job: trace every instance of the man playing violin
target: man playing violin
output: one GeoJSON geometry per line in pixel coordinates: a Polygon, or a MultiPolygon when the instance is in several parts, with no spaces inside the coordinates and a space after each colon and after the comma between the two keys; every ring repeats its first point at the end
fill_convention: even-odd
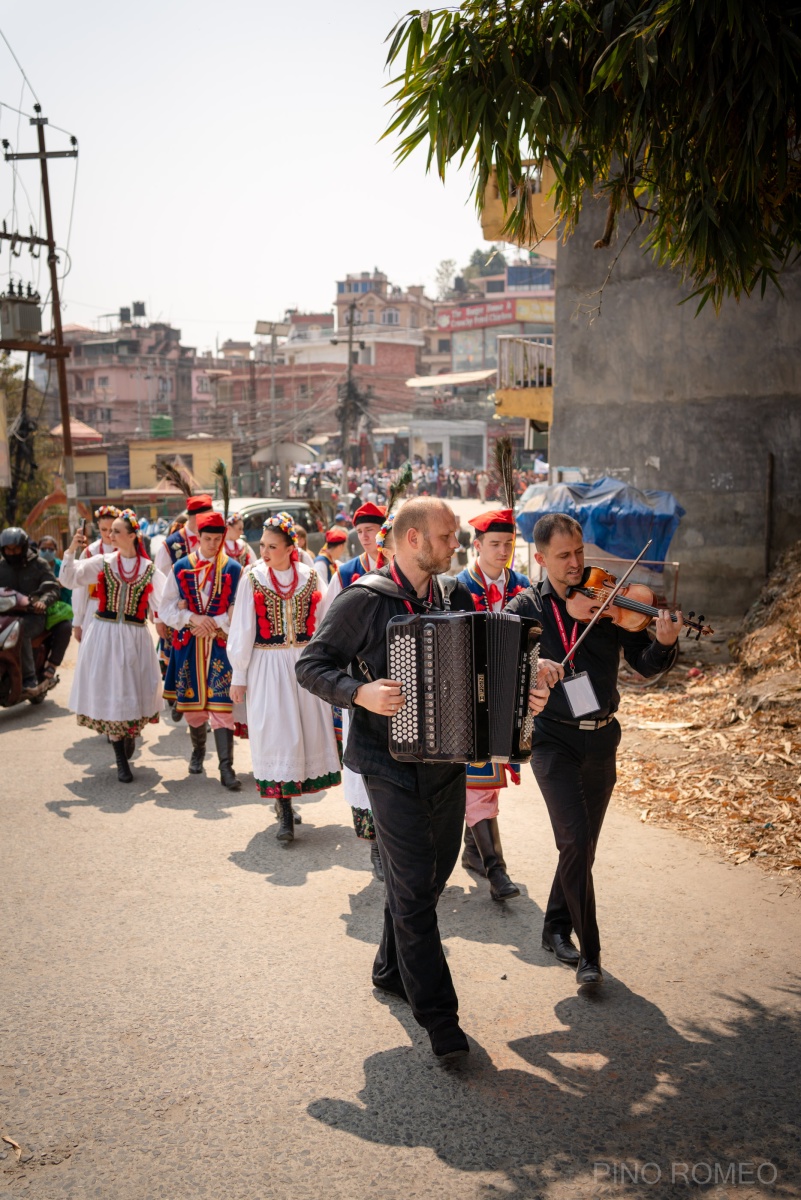
{"type": "MultiPolygon", "coordinates": [[[[630,633],[608,619],[598,620],[569,661],[564,675],[568,689],[571,677],[585,672],[598,706],[584,715],[575,715],[564,686],[556,685],[535,722],[531,764],[550,816],[559,859],[545,914],[542,945],[561,962],[575,969],[578,984],[598,985],[603,979],[592,872],[600,831],[616,780],[616,754],[622,732],[615,716],[620,700],[617,684],[620,650],[634,671],[651,678],[671,668],[678,657],[677,640],[683,624],[682,614],[657,609],[654,641],[645,630],[630,633]],[[577,934],[578,950],[571,939],[571,931],[577,934]]],[[[570,591],[581,586],[589,573],[584,564],[584,546],[581,525],[567,514],[553,514],[542,517],[534,527],[535,559],[546,570],[548,578],[518,594],[506,606],[506,611],[537,619],[542,625],[541,656],[559,662],[569,655],[584,627],[568,611],[570,591]]]]}

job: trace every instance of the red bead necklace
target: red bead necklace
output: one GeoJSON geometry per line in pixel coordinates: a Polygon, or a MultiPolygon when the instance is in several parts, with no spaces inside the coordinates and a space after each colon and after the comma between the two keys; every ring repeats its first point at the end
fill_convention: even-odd
{"type": "Polygon", "coordinates": [[[132,574],[128,575],[125,572],[121,551],[118,551],[118,569],[121,580],[127,583],[133,582],[136,578],[138,573],[139,561],[138,555],[135,561],[132,574]]]}
{"type": "Polygon", "coordinates": [[[289,599],[294,593],[296,589],[298,581],[298,575],[297,564],[293,562],[292,567],[293,575],[287,590],[283,588],[277,579],[272,567],[268,567],[268,571],[273,589],[283,600],[289,599]]]}

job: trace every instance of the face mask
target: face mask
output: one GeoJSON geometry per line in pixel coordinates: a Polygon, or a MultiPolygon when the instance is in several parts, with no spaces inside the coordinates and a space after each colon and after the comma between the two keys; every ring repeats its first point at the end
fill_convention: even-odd
{"type": "Polygon", "coordinates": [[[49,562],[55,561],[56,556],[56,552],[53,550],[40,550],[40,555],[49,562]]]}
{"type": "Polygon", "coordinates": [[[23,557],[21,554],[10,554],[4,550],[3,553],[3,557],[8,564],[14,567],[18,567],[22,565],[23,557]]]}

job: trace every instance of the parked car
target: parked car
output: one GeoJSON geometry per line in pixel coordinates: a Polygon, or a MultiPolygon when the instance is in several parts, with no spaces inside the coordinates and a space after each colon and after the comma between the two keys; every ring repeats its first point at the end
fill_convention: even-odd
{"type": "MultiPolygon", "coordinates": [[[[236,511],[242,516],[244,524],[243,536],[258,555],[260,542],[264,521],[270,516],[282,511],[289,513],[293,520],[306,528],[308,533],[308,549],[314,556],[324,543],[324,534],[318,531],[307,500],[301,498],[285,499],[274,498],[270,499],[250,497],[232,497],[230,505],[231,511],[236,511]]],[[[333,522],[333,510],[330,503],[322,502],[326,517],[326,527],[333,522]]],[[[224,512],[223,500],[215,500],[213,506],[215,511],[224,512]]]]}

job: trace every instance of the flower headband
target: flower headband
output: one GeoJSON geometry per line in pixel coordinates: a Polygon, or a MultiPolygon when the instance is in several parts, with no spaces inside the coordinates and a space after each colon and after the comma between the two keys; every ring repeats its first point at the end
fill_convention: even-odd
{"type": "Polygon", "coordinates": [[[378,549],[383,551],[384,546],[387,535],[391,532],[394,523],[395,515],[394,513],[388,516],[383,523],[376,537],[376,545],[378,549]]]}
{"type": "Polygon", "coordinates": [[[131,528],[131,533],[140,534],[140,523],[134,510],[130,508],[125,508],[117,513],[117,516],[126,520],[131,528]]]}
{"type": "Polygon", "coordinates": [[[94,516],[95,520],[99,520],[110,517],[115,518],[119,517],[121,514],[120,510],[115,506],[111,505],[100,505],[94,512],[94,516]]]}
{"type": "Polygon", "coordinates": [[[263,529],[273,528],[277,528],[290,538],[293,547],[297,547],[297,536],[293,519],[287,512],[280,512],[266,519],[263,525],[263,529]]]}
{"type": "Polygon", "coordinates": [[[228,515],[227,521],[227,525],[231,526],[241,520],[241,515],[237,512],[233,512],[228,515]]]}

